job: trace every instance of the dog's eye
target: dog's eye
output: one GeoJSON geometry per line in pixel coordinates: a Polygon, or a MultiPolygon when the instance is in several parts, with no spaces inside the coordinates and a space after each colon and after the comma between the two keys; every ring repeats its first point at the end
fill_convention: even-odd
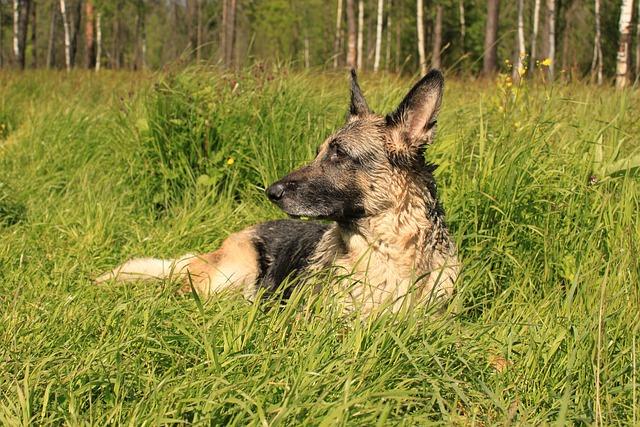
{"type": "Polygon", "coordinates": [[[347,157],[346,153],[340,146],[334,145],[332,148],[330,156],[330,160],[333,161],[337,161],[343,159],[347,157]]]}

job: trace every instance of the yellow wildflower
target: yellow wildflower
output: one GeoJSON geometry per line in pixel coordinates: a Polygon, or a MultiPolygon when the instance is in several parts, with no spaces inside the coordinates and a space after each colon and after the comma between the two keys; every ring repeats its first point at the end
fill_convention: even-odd
{"type": "Polygon", "coordinates": [[[229,157],[226,162],[226,164],[230,166],[233,165],[235,161],[233,157],[229,157]]]}
{"type": "Polygon", "coordinates": [[[539,63],[543,66],[547,66],[548,67],[552,65],[552,60],[551,58],[547,58],[542,61],[539,63]]]}

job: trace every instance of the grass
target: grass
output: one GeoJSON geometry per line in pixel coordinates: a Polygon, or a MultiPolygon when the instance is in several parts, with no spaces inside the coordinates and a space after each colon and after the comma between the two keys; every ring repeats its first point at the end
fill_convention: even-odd
{"type": "MultiPolygon", "coordinates": [[[[89,279],[129,257],[139,255],[169,256],[215,248],[227,234],[259,221],[283,216],[263,195],[264,186],[313,157],[316,145],[343,121],[347,99],[346,74],[315,75],[254,68],[234,75],[199,68],[155,76],[121,73],[48,73],[0,74],[0,206],[0,423],[7,425],[46,424],[157,424],[180,423],[251,425],[522,424],[639,424],[640,410],[637,358],[640,332],[639,180],[631,166],[640,146],[639,92],[616,93],[613,89],[573,85],[510,87],[506,83],[448,82],[437,142],[427,154],[437,164],[440,194],[465,267],[454,298],[441,313],[426,309],[354,322],[344,321],[327,297],[296,293],[282,310],[227,294],[207,301],[175,295],[176,283],[94,286],[89,279]]],[[[410,80],[366,75],[361,80],[371,106],[378,111],[391,110],[411,84],[410,80]]]]}

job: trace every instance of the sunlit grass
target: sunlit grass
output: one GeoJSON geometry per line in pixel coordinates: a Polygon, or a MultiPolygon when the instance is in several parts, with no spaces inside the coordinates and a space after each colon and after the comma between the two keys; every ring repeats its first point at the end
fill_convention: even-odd
{"type": "MultiPolygon", "coordinates": [[[[89,279],[129,257],[139,255],[169,256],[213,249],[226,235],[254,222],[284,216],[263,197],[263,187],[311,158],[321,140],[344,121],[347,99],[347,74],[298,74],[287,71],[246,70],[236,75],[195,68],[170,75],[55,73],[0,74],[0,183],[0,424],[73,424],[202,422],[209,424],[410,424],[580,423],[633,424],[640,422],[637,357],[640,322],[639,181],[631,161],[640,148],[640,95],[580,85],[508,87],[501,83],[448,81],[437,141],[426,156],[436,164],[440,194],[465,267],[455,298],[442,313],[432,308],[356,322],[342,320],[330,298],[299,293],[282,309],[228,295],[202,302],[175,294],[175,283],[95,287],[89,279]]],[[[361,83],[375,111],[390,111],[412,84],[407,78],[363,76],[361,83]]]]}

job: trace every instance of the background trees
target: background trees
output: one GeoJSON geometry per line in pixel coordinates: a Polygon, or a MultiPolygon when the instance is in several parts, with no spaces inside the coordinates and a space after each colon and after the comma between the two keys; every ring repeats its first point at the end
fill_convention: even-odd
{"type": "Polygon", "coordinates": [[[432,65],[462,74],[491,75],[497,71],[510,72],[506,59],[516,67],[529,68],[526,74],[565,79],[593,76],[593,82],[613,81],[616,76],[627,85],[635,80],[640,62],[638,0],[361,0],[0,0],[0,66],[18,68],[40,66],[63,68],[157,69],[174,62],[206,61],[230,67],[244,66],[257,61],[288,62],[295,67],[327,67],[356,66],[361,69],[413,73],[432,65]]]}

